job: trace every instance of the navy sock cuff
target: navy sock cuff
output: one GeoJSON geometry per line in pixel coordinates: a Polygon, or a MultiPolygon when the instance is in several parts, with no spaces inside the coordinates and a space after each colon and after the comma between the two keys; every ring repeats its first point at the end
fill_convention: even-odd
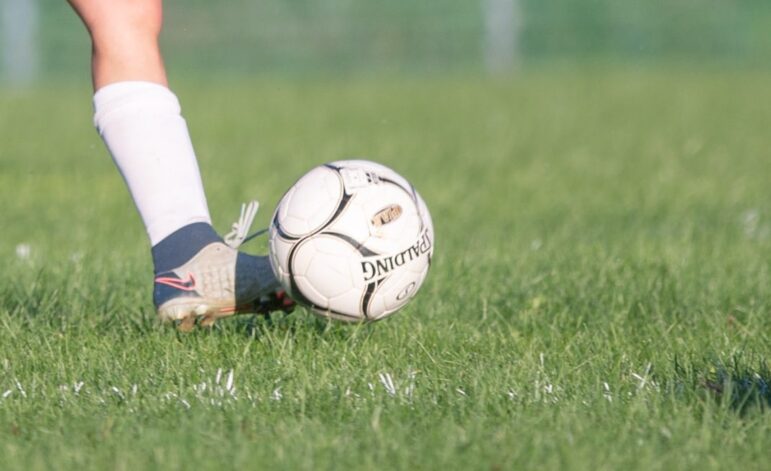
{"type": "Polygon", "coordinates": [[[204,247],[214,242],[222,242],[222,238],[218,235],[211,225],[207,223],[200,222],[184,226],[162,240],[151,248],[155,275],[173,270],[187,262],[204,247]]]}

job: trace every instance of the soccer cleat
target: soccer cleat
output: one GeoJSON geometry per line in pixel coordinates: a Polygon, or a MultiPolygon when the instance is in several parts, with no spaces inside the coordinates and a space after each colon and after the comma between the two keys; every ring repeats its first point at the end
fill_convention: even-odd
{"type": "Polygon", "coordinates": [[[178,328],[183,331],[190,331],[198,319],[200,326],[210,326],[218,319],[240,313],[254,313],[265,314],[275,310],[291,311],[295,303],[287,297],[274,277],[267,258],[243,254],[236,249],[246,238],[245,234],[257,208],[249,208],[252,214],[244,217],[245,206],[240,222],[234,225],[234,232],[226,237],[227,244],[222,242],[213,242],[206,246],[187,262],[173,270],[156,275],[154,285],[153,298],[160,320],[168,322],[178,322],[178,328]]]}

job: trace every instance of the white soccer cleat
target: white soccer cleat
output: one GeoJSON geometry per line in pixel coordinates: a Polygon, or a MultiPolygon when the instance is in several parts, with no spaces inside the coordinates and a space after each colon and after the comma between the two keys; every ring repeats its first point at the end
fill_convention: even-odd
{"type": "Polygon", "coordinates": [[[198,319],[201,326],[210,326],[218,319],[240,313],[267,313],[274,310],[290,311],[295,304],[286,296],[272,272],[267,257],[254,256],[239,252],[236,248],[246,239],[246,232],[256,212],[256,207],[242,208],[242,219],[234,225],[234,232],[225,237],[228,243],[216,242],[209,244],[183,265],[155,277],[153,298],[160,320],[168,322],[178,322],[179,330],[190,331],[198,319]],[[244,210],[251,213],[244,217],[244,210]]]}

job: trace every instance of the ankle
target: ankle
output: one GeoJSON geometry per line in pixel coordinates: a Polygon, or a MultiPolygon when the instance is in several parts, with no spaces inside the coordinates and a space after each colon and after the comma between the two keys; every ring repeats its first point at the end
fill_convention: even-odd
{"type": "Polygon", "coordinates": [[[177,230],[152,247],[152,255],[155,275],[170,271],[184,264],[194,256],[202,249],[211,243],[222,242],[222,238],[218,235],[211,225],[207,223],[200,222],[187,225],[177,230]]]}

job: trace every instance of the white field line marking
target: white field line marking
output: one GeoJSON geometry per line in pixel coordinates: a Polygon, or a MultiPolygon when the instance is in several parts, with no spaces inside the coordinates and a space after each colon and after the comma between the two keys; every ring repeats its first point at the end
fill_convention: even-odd
{"type": "Polygon", "coordinates": [[[27,395],[24,389],[18,380],[19,379],[15,379],[15,384],[21,395],[25,398],[27,397],[27,395]]]}
{"type": "Polygon", "coordinates": [[[392,376],[388,373],[380,373],[379,376],[380,381],[383,385],[387,393],[391,396],[396,396],[396,388],[393,381],[392,376]]]}
{"type": "Polygon", "coordinates": [[[233,369],[231,369],[228,374],[226,381],[225,389],[232,394],[234,391],[233,382],[234,384],[234,373],[233,369]]]}

